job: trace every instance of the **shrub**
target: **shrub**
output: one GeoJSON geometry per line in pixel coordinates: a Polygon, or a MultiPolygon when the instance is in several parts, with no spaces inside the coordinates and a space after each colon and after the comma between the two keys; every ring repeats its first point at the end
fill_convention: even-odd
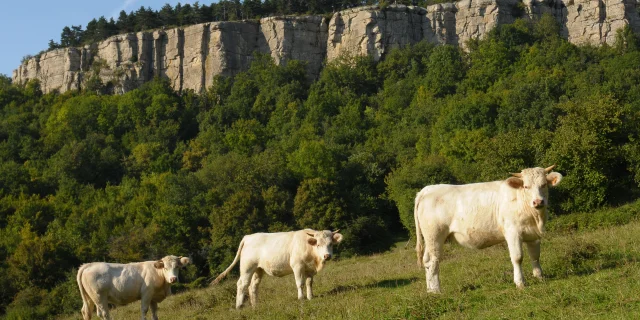
{"type": "Polygon", "coordinates": [[[425,159],[417,158],[413,161],[395,170],[387,177],[386,181],[388,186],[387,190],[390,198],[395,202],[398,209],[401,222],[409,232],[411,236],[415,236],[414,209],[414,201],[416,195],[424,186],[441,183],[454,183],[455,179],[442,158],[438,157],[429,157],[425,159]]]}
{"type": "Polygon", "coordinates": [[[343,240],[339,247],[340,256],[348,257],[360,254],[369,254],[382,252],[389,249],[394,244],[394,238],[390,232],[388,227],[380,217],[370,216],[361,216],[349,223],[340,230],[343,235],[343,240]]]}

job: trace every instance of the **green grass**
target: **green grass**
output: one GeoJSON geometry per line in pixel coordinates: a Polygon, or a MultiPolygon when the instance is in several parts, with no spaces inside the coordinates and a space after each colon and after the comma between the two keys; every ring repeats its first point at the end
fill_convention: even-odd
{"type": "MultiPolygon", "coordinates": [[[[426,294],[424,269],[417,268],[413,240],[408,248],[404,248],[405,242],[400,242],[389,253],[331,261],[315,279],[314,291],[316,296],[312,301],[298,301],[293,276],[278,278],[266,276],[261,284],[258,307],[234,310],[236,278],[230,277],[217,286],[187,291],[170,297],[159,305],[159,319],[489,319],[634,319],[640,314],[640,222],[603,229],[573,232],[555,231],[547,234],[543,241],[541,262],[546,278],[544,282],[533,279],[527,255],[523,267],[527,284],[524,290],[517,290],[512,281],[512,269],[505,244],[482,250],[465,249],[454,243],[446,243],[444,260],[441,266],[442,295],[426,294]]],[[[139,317],[139,302],[112,310],[115,319],[135,319],[139,317]]],[[[64,319],[81,319],[80,310],[76,314],[64,319]]]]}

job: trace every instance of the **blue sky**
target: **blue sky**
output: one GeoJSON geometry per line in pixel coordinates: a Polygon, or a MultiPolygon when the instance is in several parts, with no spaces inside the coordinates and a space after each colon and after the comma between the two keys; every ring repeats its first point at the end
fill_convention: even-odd
{"type": "MultiPolygon", "coordinates": [[[[2,2],[0,13],[0,74],[11,76],[13,70],[18,67],[23,56],[29,54],[33,55],[47,48],[49,39],[59,42],[62,29],[66,26],[77,25],[82,25],[83,29],[90,20],[101,16],[118,18],[119,10],[134,11],[143,6],[158,10],[166,3],[174,5],[179,2],[183,4],[196,2],[181,0],[112,0],[108,1],[92,0],[8,0],[2,2]]],[[[199,1],[203,4],[209,4],[217,1],[199,1]]]]}

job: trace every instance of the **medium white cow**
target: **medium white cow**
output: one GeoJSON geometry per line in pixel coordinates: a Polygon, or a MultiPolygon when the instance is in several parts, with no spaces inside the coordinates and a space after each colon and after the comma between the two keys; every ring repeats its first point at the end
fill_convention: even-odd
{"type": "Polygon", "coordinates": [[[342,236],[337,230],[333,232],[328,230],[320,231],[307,229],[298,231],[274,233],[257,233],[245,236],[240,243],[237,253],[231,265],[211,283],[216,284],[224,278],[240,259],[240,275],[237,286],[236,308],[240,308],[243,304],[246,290],[250,285],[249,292],[251,306],[256,307],[258,286],[264,274],[280,277],[293,273],[295,277],[298,293],[298,299],[303,299],[303,285],[306,280],[307,299],[312,299],[312,287],[314,275],[322,269],[326,261],[331,259],[333,252],[333,245],[342,242],[342,236]]]}
{"type": "Polygon", "coordinates": [[[84,264],[78,269],[77,280],[83,302],[82,313],[84,320],[89,320],[94,310],[94,303],[97,310],[97,316],[103,319],[111,319],[109,312],[108,304],[124,305],[141,299],[141,315],[143,320],[150,306],[153,320],[157,320],[157,305],[171,294],[171,284],[177,282],[178,270],[184,266],[191,263],[191,259],[187,257],[166,256],[160,260],[125,264],[98,262],[84,264]]]}
{"type": "Polygon", "coordinates": [[[539,263],[541,238],[544,231],[548,201],[548,186],[556,186],[562,180],[562,174],[551,171],[555,166],[544,168],[527,168],[503,181],[499,181],[461,185],[432,185],[424,188],[416,195],[414,213],[417,239],[416,250],[419,264],[425,267],[428,292],[440,293],[439,268],[443,244],[448,237],[453,237],[457,242],[466,247],[480,249],[506,241],[514,270],[514,282],[519,289],[525,287],[521,268],[522,256],[522,242],[526,243],[532,262],[534,277],[542,279],[542,271],[539,263]],[[424,234],[424,247],[422,242],[424,234]]]}

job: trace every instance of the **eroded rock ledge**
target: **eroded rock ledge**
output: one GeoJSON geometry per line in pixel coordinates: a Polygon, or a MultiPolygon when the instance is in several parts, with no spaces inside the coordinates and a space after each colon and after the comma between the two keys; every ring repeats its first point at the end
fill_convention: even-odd
{"type": "Polygon", "coordinates": [[[98,43],[78,48],[66,48],[49,51],[20,65],[13,73],[13,83],[24,83],[30,79],[39,79],[44,92],[55,90],[64,91],[82,88],[91,75],[98,74],[104,83],[109,83],[115,93],[122,93],[133,89],[157,75],[168,78],[175,90],[191,89],[198,92],[209,86],[215,75],[233,75],[249,68],[254,51],[271,55],[277,64],[285,64],[291,59],[308,61],[307,70],[310,77],[317,77],[325,60],[330,61],[343,54],[368,55],[379,61],[390,49],[425,40],[432,43],[462,45],[470,38],[481,38],[496,25],[512,23],[516,18],[535,19],[546,13],[553,15],[561,25],[563,36],[574,44],[612,44],[615,39],[615,31],[627,25],[640,34],[640,18],[637,0],[463,0],[458,2],[433,5],[426,8],[400,5],[387,7],[367,6],[336,12],[329,21],[324,16],[285,16],[264,18],[259,21],[213,22],[172,29],[116,35],[98,43]]]}

